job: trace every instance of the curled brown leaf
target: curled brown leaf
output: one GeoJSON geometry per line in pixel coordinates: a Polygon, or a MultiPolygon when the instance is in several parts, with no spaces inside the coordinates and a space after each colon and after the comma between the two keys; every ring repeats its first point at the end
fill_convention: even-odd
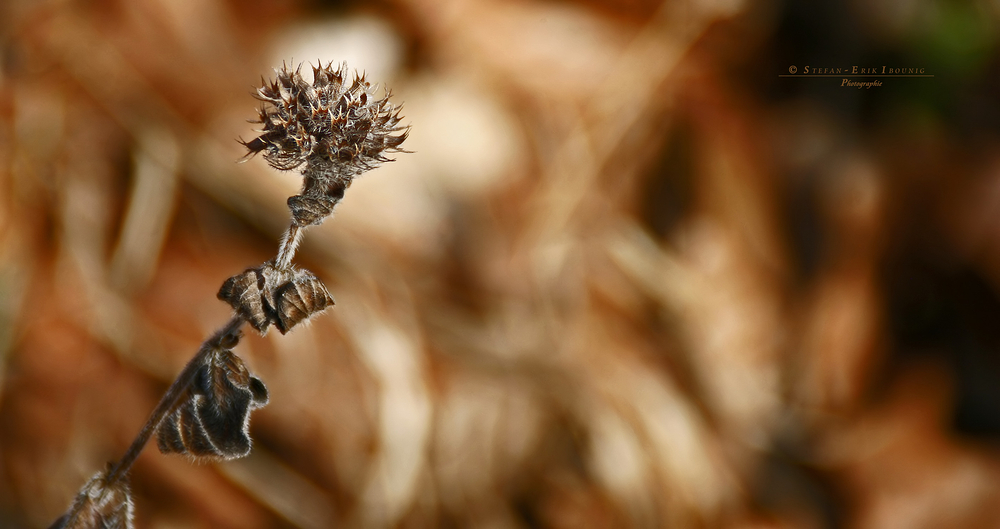
{"type": "Polygon", "coordinates": [[[229,459],[243,457],[249,454],[252,442],[249,433],[250,411],[265,405],[269,401],[266,388],[261,380],[251,375],[240,358],[228,349],[217,349],[210,354],[205,363],[198,368],[186,394],[178,407],[166,417],[157,430],[157,443],[161,452],[185,454],[196,458],[229,459]]]}

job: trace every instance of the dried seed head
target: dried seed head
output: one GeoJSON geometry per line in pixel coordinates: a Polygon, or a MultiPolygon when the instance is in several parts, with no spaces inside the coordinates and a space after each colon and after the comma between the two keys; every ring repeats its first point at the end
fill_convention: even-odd
{"type": "Polygon", "coordinates": [[[307,270],[290,268],[284,270],[276,268],[269,262],[257,268],[250,269],[227,280],[218,293],[218,298],[229,303],[237,313],[247,321],[260,333],[265,333],[270,325],[274,324],[283,335],[297,324],[333,305],[334,300],[322,282],[307,270]]]}
{"type": "Polygon", "coordinates": [[[124,478],[118,480],[113,483],[108,483],[109,468],[97,474],[81,488],[69,511],[51,525],[49,529],[132,529],[133,523],[134,509],[128,485],[124,478]]]}
{"type": "Polygon", "coordinates": [[[403,151],[399,147],[407,137],[408,127],[400,125],[399,107],[389,102],[390,93],[386,89],[381,98],[376,95],[377,89],[356,73],[349,79],[346,64],[334,68],[331,63],[326,66],[319,65],[313,68],[313,80],[311,84],[301,77],[301,64],[295,72],[282,67],[273,81],[263,83],[256,96],[264,103],[258,112],[262,135],[248,142],[242,142],[251,155],[262,152],[266,161],[277,170],[290,170],[300,168],[306,180],[303,195],[317,199],[328,196],[333,187],[346,188],[354,177],[391,159],[386,154],[403,151]]]}
{"type": "Polygon", "coordinates": [[[252,447],[248,431],[251,410],[267,405],[268,397],[266,388],[261,380],[251,375],[239,357],[227,349],[215,349],[202,366],[198,369],[183,401],[161,424],[157,431],[158,448],[164,453],[179,453],[198,458],[219,459],[232,459],[246,456],[252,447]]]}

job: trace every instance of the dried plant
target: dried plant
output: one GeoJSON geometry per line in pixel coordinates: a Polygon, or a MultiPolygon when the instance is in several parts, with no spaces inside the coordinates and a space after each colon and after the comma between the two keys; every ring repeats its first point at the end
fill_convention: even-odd
{"type": "Polygon", "coordinates": [[[300,169],[304,178],[303,192],[287,200],[292,218],[274,259],[226,280],[217,295],[236,311],[232,319],[207,340],[176,378],[122,459],[96,475],[82,488],[68,510],[50,528],[132,528],[133,510],[127,473],[154,432],[161,453],[185,454],[195,460],[226,460],[248,456],[252,443],[248,430],[251,411],[268,403],[268,393],[263,381],[252,375],[232,349],[238,344],[244,322],[263,335],[273,323],[283,335],[303,321],[335,304],[324,284],[310,271],[293,267],[291,262],[305,227],[320,223],[331,214],[355,176],[390,160],[385,154],[400,152],[409,127],[400,125],[399,107],[390,103],[388,89],[378,100],[364,76],[355,74],[349,83],[346,65],[335,67],[331,64],[313,67],[314,78],[311,83],[302,78],[301,67],[291,72],[286,66],[276,72],[278,79],[259,88],[261,135],[246,143],[249,157],[264,151],[265,161],[278,170],[300,169]]]}

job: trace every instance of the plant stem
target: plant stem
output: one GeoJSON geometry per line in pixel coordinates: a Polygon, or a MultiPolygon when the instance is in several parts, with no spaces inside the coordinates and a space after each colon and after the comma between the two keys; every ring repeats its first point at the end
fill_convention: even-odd
{"type": "Polygon", "coordinates": [[[303,229],[293,223],[284,234],[280,242],[277,256],[275,260],[275,267],[280,270],[287,269],[295,253],[301,239],[303,229]]]}

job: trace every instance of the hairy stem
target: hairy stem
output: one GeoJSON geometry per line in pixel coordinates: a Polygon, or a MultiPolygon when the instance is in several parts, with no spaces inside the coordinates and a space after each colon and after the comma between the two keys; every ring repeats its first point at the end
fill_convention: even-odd
{"type": "Polygon", "coordinates": [[[292,224],[284,234],[281,240],[277,256],[275,260],[275,267],[279,269],[283,270],[288,268],[301,240],[303,229],[296,225],[292,224]]]}

